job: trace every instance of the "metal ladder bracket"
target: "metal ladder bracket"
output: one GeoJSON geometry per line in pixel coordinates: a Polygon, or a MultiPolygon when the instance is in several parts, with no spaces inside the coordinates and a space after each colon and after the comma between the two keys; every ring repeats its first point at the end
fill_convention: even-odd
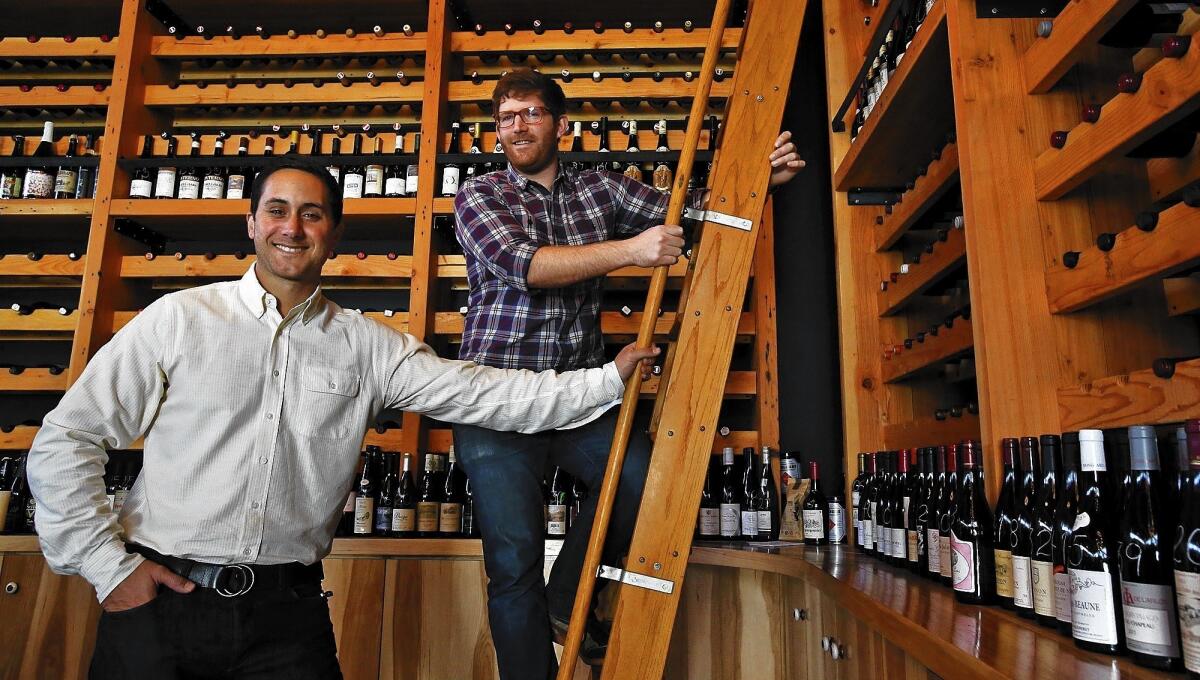
{"type": "Polygon", "coordinates": [[[605,565],[600,565],[596,576],[660,593],[670,594],[674,592],[675,582],[618,568],[605,565]]]}
{"type": "Polygon", "coordinates": [[[702,210],[691,207],[685,207],[683,213],[684,217],[702,222],[711,222],[745,231],[751,231],[753,226],[752,220],[731,215],[712,210],[702,210]]]}

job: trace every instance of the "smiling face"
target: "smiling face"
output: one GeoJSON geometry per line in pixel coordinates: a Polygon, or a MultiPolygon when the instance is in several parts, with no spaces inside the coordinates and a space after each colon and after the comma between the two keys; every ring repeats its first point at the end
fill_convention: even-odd
{"type": "MultiPolygon", "coordinates": [[[[498,128],[497,133],[506,157],[516,170],[525,175],[536,175],[550,166],[557,159],[558,139],[567,133],[569,119],[564,115],[554,119],[550,112],[544,111],[540,122],[534,125],[527,124],[518,114],[512,126],[507,128],[498,128]]],[[[508,112],[514,113],[533,107],[546,107],[540,96],[534,95],[521,97],[506,97],[500,102],[496,115],[508,112]]]]}
{"type": "Polygon", "coordinates": [[[247,215],[248,236],[254,241],[258,265],[257,272],[262,285],[270,291],[272,283],[287,286],[319,284],[321,268],[342,234],[342,224],[333,224],[326,187],[317,177],[299,170],[284,169],[273,173],[267,178],[256,213],[247,215]]]}

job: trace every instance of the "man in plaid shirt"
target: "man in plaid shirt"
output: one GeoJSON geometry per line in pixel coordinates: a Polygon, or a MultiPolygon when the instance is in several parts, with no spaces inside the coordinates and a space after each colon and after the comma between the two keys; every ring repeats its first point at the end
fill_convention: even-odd
{"type": "MultiPolygon", "coordinates": [[[[558,140],[569,132],[564,93],[554,80],[530,69],[517,69],[498,80],[492,98],[498,137],[510,165],[465,182],[455,198],[456,233],[466,256],[470,294],[460,358],[495,367],[561,371],[603,365],[605,352],[598,318],[605,274],[625,266],[652,267],[676,263],[684,245],[682,227],[663,224],[669,197],[618,173],[574,169],[558,161],[558,140]]],[[[489,584],[489,620],[503,680],[534,680],[553,677],[557,669],[551,638],[565,633],[584,559],[597,497],[616,424],[615,402],[599,409],[591,421],[570,429],[523,435],[455,424],[456,451],[472,483],[489,584]],[[542,481],[547,460],[565,469],[592,491],[564,542],[546,587],[542,583],[545,524],[542,481]]],[[[651,449],[646,432],[632,432],[604,549],[604,564],[616,564],[631,540],[651,449]]],[[[790,180],[803,165],[787,132],[782,133],[771,156],[773,187],[790,180]]],[[[590,620],[584,659],[603,657],[605,634],[590,620]]]]}

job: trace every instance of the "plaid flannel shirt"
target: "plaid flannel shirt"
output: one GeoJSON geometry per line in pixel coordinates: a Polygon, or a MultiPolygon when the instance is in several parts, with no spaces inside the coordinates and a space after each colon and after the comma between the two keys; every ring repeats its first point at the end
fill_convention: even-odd
{"type": "Polygon", "coordinates": [[[493,367],[564,371],[604,364],[603,343],[599,320],[604,278],[598,277],[560,288],[530,288],[526,277],[534,254],[541,245],[582,245],[632,236],[664,221],[670,196],[618,173],[588,169],[579,171],[562,162],[551,191],[511,169],[493,172],[465,182],[455,197],[456,234],[465,254],[470,293],[460,358],[493,367]]]}

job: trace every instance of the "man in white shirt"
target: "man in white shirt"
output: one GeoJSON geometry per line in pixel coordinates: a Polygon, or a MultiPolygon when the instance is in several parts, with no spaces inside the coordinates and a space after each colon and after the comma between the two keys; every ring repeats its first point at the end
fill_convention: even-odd
{"type": "Polygon", "coordinates": [[[320,269],[343,232],[341,193],[325,170],[285,162],[263,170],[254,183],[247,223],[258,260],[239,281],[218,283],[170,294],[151,304],[99,351],[57,407],[47,415],[28,456],[29,483],[37,502],[37,528],[45,557],[55,572],[81,575],[95,587],[103,609],[91,669],[92,678],[154,677],[340,678],[320,572],[354,476],[363,432],[380,409],[397,408],[430,414],[442,420],[524,432],[554,428],[583,419],[621,393],[623,380],[655,351],[626,347],[614,362],[600,368],[561,373],[503,370],[438,358],[427,345],[337,306],[320,294],[320,269]],[[108,450],[124,448],[144,436],[143,469],[118,517],[108,507],[102,478],[108,450]]]}

